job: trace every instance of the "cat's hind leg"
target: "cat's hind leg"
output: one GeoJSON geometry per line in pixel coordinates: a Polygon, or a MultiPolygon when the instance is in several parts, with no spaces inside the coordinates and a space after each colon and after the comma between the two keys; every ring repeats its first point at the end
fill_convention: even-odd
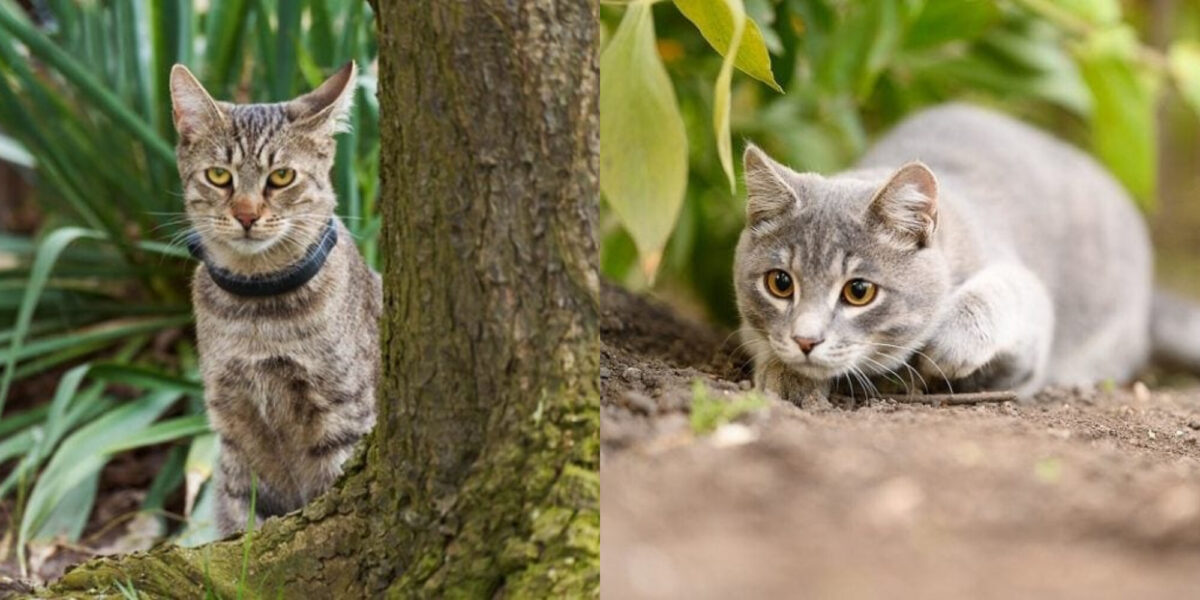
{"type": "Polygon", "coordinates": [[[1032,271],[1017,263],[1002,263],[986,267],[958,287],[917,360],[921,371],[928,380],[943,381],[956,392],[984,389],[1012,389],[1023,395],[1031,394],[1045,382],[1054,332],[1054,309],[1052,299],[1045,286],[1032,271]]]}

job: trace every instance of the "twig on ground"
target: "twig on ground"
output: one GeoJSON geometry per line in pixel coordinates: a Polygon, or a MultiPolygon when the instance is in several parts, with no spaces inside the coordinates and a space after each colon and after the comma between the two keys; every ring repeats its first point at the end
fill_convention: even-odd
{"type": "MultiPolygon", "coordinates": [[[[987,403],[999,403],[1019,400],[1017,394],[1011,391],[988,391],[984,392],[937,394],[893,395],[871,396],[864,400],[875,401],[890,399],[898,403],[915,404],[926,404],[935,406],[948,405],[971,405],[987,403]]],[[[830,399],[835,403],[845,406],[856,406],[861,399],[849,396],[834,394],[830,399]]]]}

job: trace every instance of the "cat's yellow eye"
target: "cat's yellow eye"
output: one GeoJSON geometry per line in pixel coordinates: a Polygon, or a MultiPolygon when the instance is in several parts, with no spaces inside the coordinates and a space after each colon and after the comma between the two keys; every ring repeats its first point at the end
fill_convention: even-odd
{"type": "Polygon", "coordinates": [[[296,174],[294,169],[286,168],[284,169],[278,169],[271,172],[268,177],[268,184],[273,187],[279,188],[287,186],[293,182],[296,174]]]}
{"type": "Polygon", "coordinates": [[[848,304],[855,306],[864,306],[873,301],[876,295],[877,291],[875,284],[862,279],[853,279],[845,284],[842,290],[842,299],[848,304]]]}
{"type": "Polygon", "coordinates": [[[219,187],[226,187],[232,182],[232,175],[228,170],[217,167],[212,167],[205,170],[205,175],[208,181],[213,185],[219,187]]]}
{"type": "Polygon", "coordinates": [[[770,294],[779,298],[790,298],[794,293],[794,283],[790,275],[785,271],[776,269],[769,271],[765,274],[765,284],[770,294]]]}

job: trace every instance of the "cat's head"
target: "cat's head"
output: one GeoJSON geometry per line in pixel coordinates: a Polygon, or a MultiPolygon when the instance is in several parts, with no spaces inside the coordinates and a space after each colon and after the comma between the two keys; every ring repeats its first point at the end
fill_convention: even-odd
{"type": "Polygon", "coordinates": [[[745,152],[745,176],[748,193],[747,225],[738,244],[734,270],[736,291],[744,329],[757,360],[775,359],[807,379],[824,381],[861,374],[879,374],[899,368],[927,337],[933,318],[951,287],[949,273],[935,236],[938,224],[937,181],[928,168],[919,163],[910,163],[893,172],[860,172],[831,177],[797,173],[775,162],[754,146],[745,152]]]}
{"type": "Polygon", "coordinates": [[[335,152],[335,134],[344,130],[355,89],[355,64],[349,63],[310,93],[287,102],[271,104],[236,104],[215,101],[184,65],[175,65],[171,72],[170,85],[175,126],[178,133],[177,155],[187,216],[209,251],[234,261],[272,254],[301,254],[315,240],[332,215],[337,202],[330,178],[335,152]]]}

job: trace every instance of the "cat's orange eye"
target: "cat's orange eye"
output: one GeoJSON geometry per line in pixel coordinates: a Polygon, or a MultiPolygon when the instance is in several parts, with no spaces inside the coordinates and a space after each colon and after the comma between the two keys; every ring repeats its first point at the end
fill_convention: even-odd
{"type": "Polygon", "coordinates": [[[785,271],[776,269],[769,271],[765,274],[765,284],[770,294],[779,298],[790,298],[794,293],[794,283],[790,275],[785,271]]]}
{"type": "Polygon", "coordinates": [[[232,175],[228,170],[217,167],[212,167],[205,170],[205,175],[208,181],[213,185],[219,187],[227,187],[232,182],[232,175]]]}
{"type": "Polygon", "coordinates": [[[864,306],[872,302],[876,295],[877,291],[875,284],[862,279],[853,279],[845,284],[842,290],[842,299],[848,304],[855,306],[864,306]]]}
{"type": "Polygon", "coordinates": [[[268,184],[272,187],[280,188],[289,185],[294,181],[296,173],[295,173],[294,169],[287,168],[283,169],[278,169],[271,172],[268,177],[268,184]]]}

